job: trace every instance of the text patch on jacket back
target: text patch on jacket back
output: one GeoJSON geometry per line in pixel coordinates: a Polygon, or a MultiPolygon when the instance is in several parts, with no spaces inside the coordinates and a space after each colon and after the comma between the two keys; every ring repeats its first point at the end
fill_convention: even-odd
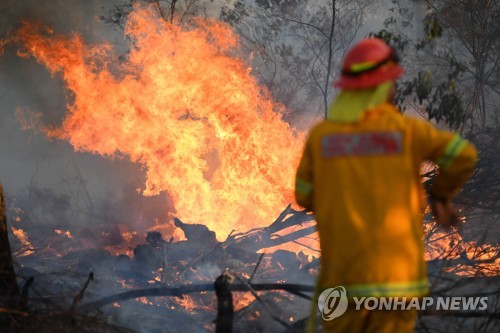
{"type": "Polygon", "coordinates": [[[388,155],[400,154],[403,150],[403,132],[393,131],[395,132],[379,132],[348,134],[339,134],[327,135],[322,138],[322,157],[326,158],[346,156],[388,155]]]}

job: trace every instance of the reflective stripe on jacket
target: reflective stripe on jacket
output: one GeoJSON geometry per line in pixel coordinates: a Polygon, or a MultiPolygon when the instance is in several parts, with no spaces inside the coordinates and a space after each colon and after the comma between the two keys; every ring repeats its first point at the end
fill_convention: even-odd
{"type": "Polygon", "coordinates": [[[474,147],[454,133],[437,129],[428,122],[404,116],[391,104],[385,103],[366,112],[358,123],[341,123],[326,120],[315,126],[310,133],[297,173],[295,194],[297,202],[302,206],[314,212],[321,241],[322,267],[318,282],[319,289],[341,285],[347,288],[347,296],[419,296],[428,293],[422,229],[422,213],[425,206],[425,198],[420,175],[420,165],[427,159],[440,165],[439,176],[435,179],[432,190],[439,197],[450,198],[466,180],[475,166],[476,154],[474,147]]]}

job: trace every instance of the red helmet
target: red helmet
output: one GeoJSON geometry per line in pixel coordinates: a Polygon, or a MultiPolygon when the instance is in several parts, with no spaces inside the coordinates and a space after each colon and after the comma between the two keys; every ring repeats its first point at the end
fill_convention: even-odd
{"type": "Polygon", "coordinates": [[[344,59],[342,68],[341,77],[335,84],[336,88],[354,90],[372,88],[386,81],[395,80],[405,72],[402,67],[397,64],[399,60],[394,50],[383,41],[377,38],[368,38],[361,41],[349,50],[344,59]]]}

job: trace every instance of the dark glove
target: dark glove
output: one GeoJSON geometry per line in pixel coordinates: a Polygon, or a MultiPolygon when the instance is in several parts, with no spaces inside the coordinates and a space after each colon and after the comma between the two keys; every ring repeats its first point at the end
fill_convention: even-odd
{"type": "Polygon", "coordinates": [[[451,200],[430,195],[429,199],[432,213],[435,218],[436,222],[441,226],[447,229],[454,227],[459,227],[459,218],[455,210],[452,205],[451,200]]]}

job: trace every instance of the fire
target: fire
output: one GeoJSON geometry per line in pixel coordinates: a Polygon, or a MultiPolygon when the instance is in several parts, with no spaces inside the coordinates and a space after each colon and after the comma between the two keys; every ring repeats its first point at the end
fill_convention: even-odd
{"type": "Polygon", "coordinates": [[[176,301],[179,305],[185,309],[190,312],[194,311],[198,306],[191,296],[187,295],[183,295],[183,297],[182,298],[178,298],[176,301]]]}
{"type": "Polygon", "coordinates": [[[70,231],[68,230],[64,231],[60,229],[56,229],[54,230],[57,235],[63,236],[67,238],[72,239],[73,237],[70,231]]]}
{"type": "Polygon", "coordinates": [[[125,34],[132,41],[130,51],[125,60],[119,58],[109,43],[86,45],[81,36],[73,33],[70,37],[55,34],[52,29],[25,20],[13,39],[24,47],[19,56],[34,57],[54,75],[60,74],[68,91],[68,113],[59,127],[45,127],[44,131],[49,137],[68,141],[76,151],[93,153],[112,158],[126,157],[144,167],[147,178],[142,194],[152,196],[166,190],[170,194],[175,214],[188,223],[204,223],[223,238],[234,229],[243,230],[268,223],[288,203],[293,201],[294,174],[302,148],[303,134],[296,131],[282,118],[286,111],[284,107],[272,101],[267,91],[259,85],[251,73],[252,69],[237,55],[240,51],[239,41],[227,25],[213,20],[196,19],[191,26],[180,26],[167,23],[150,7],[137,6],[128,18],[125,34]]]}
{"type": "Polygon", "coordinates": [[[254,295],[250,292],[246,292],[242,293],[233,293],[233,299],[234,309],[235,311],[239,311],[248,306],[256,299],[254,295]]]}
{"type": "Polygon", "coordinates": [[[11,229],[13,233],[22,245],[21,251],[20,251],[15,255],[22,256],[26,256],[31,254],[35,251],[31,250],[33,249],[31,242],[29,240],[27,233],[22,229],[17,229],[13,227],[11,227],[11,229]]]}
{"type": "Polygon", "coordinates": [[[136,298],[136,301],[138,301],[146,305],[154,305],[154,303],[146,297],[139,297],[141,298],[136,298]]]}
{"type": "Polygon", "coordinates": [[[478,276],[498,276],[500,269],[500,248],[493,246],[484,244],[480,245],[473,241],[464,241],[459,233],[440,231],[433,234],[428,241],[425,257],[426,260],[443,259],[448,260],[461,259],[462,262],[445,268],[445,271],[453,273],[462,276],[467,276],[471,277],[478,276]]]}

